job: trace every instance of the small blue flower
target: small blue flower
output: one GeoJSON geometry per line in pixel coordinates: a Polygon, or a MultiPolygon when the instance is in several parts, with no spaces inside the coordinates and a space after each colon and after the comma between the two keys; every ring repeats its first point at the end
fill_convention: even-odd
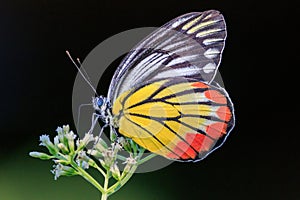
{"type": "Polygon", "coordinates": [[[40,138],[40,143],[41,141],[40,146],[48,146],[46,145],[50,143],[50,139],[48,135],[41,135],[40,138]]]}
{"type": "Polygon", "coordinates": [[[61,127],[57,127],[56,132],[60,134],[64,131],[63,130],[61,127]]]}

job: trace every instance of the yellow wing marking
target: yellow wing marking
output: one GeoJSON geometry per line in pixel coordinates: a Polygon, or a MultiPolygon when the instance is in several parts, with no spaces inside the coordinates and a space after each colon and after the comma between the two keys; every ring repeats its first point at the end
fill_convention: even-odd
{"type": "Polygon", "coordinates": [[[222,29],[217,28],[215,29],[210,29],[199,32],[196,34],[196,37],[201,37],[217,32],[224,30],[222,29]]]}
{"type": "Polygon", "coordinates": [[[118,113],[120,113],[123,108],[122,103],[124,99],[131,91],[132,90],[129,90],[125,92],[120,95],[114,103],[112,108],[112,112],[115,117],[118,113]]]}
{"type": "Polygon", "coordinates": [[[171,117],[176,117],[180,115],[180,114],[172,105],[162,102],[148,102],[150,103],[145,103],[141,105],[128,109],[125,108],[125,113],[131,113],[138,114],[155,117],[160,117],[164,116],[171,117]]]}
{"type": "Polygon", "coordinates": [[[167,81],[165,80],[163,81],[155,82],[155,84],[151,84],[147,85],[144,87],[138,90],[131,95],[130,98],[127,99],[125,103],[124,108],[130,107],[130,106],[140,102],[149,98],[149,96],[153,94],[153,92],[154,92],[161,87],[161,85],[165,83],[167,81]]]}
{"type": "Polygon", "coordinates": [[[209,116],[212,111],[211,106],[198,104],[193,104],[189,105],[174,105],[175,108],[180,112],[184,114],[201,115],[209,116]]]}
{"type": "Polygon", "coordinates": [[[199,21],[202,17],[202,15],[200,15],[200,16],[185,24],[182,28],[182,30],[186,30],[193,26],[193,25],[199,21]]]}
{"type": "Polygon", "coordinates": [[[202,22],[188,30],[187,33],[190,34],[194,33],[200,29],[207,26],[211,25],[221,20],[212,20],[210,21],[202,22]]]}
{"type": "Polygon", "coordinates": [[[187,88],[191,88],[191,83],[189,82],[185,82],[187,83],[182,83],[174,85],[172,85],[164,89],[154,96],[153,98],[156,99],[162,98],[173,94],[181,92],[187,89],[187,88]]]}
{"type": "Polygon", "coordinates": [[[133,116],[129,116],[125,115],[127,116],[121,118],[119,132],[123,135],[127,137],[132,138],[136,143],[152,152],[158,153],[163,151],[169,153],[170,152],[169,148],[174,148],[176,143],[180,140],[177,136],[162,124],[158,122],[153,120],[140,117],[133,116]],[[130,120],[126,119],[126,117],[130,117],[130,120]]]}
{"type": "Polygon", "coordinates": [[[132,138],[137,143],[141,146],[149,150],[151,150],[154,152],[159,151],[165,148],[163,144],[162,144],[158,141],[154,139],[143,129],[137,125],[130,121],[124,117],[123,116],[120,120],[120,125],[119,132],[123,135],[129,138],[132,138]]]}

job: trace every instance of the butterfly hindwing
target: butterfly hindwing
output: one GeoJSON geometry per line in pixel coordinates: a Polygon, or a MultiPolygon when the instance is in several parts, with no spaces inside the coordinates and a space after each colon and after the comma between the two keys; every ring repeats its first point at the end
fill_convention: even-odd
{"type": "Polygon", "coordinates": [[[194,79],[174,78],[176,79],[166,79],[149,82],[136,87],[120,95],[113,105],[112,111],[118,122],[120,134],[133,139],[136,143],[150,151],[168,158],[183,161],[197,161],[202,159],[223,143],[233,126],[234,120],[232,104],[227,94],[223,89],[212,86],[194,79]]]}
{"type": "Polygon", "coordinates": [[[112,103],[119,95],[133,87],[143,82],[169,78],[180,77],[193,78],[209,84],[213,80],[220,62],[223,49],[226,37],[226,25],[223,17],[218,11],[210,10],[211,11],[188,13],[172,20],[155,31],[147,37],[134,48],[128,54],[123,60],[117,69],[113,77],[108,94],[108,97],[112,103]]]}

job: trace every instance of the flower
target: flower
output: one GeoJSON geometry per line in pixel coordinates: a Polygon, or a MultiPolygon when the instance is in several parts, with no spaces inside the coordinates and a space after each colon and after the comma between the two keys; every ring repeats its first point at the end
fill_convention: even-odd
{"type": "Polygon", "coordinates": [[[40,146],[47,146],[47,144],[49,144],[51,142],[50,139],[48,135],[41,135],[40,138],[40,143],[41,141],[40,146]]]}
{"type": "Polygon", "coordinates": [[[109,169],[110,169],[110,167],[114,162],[116,160],[116,156],[115,151],[112,150],[112,148],[109,148],[102,152],[102,155],[104,160],[100,159],[100,162],[104,168],[109,169]]]}
{"type": "Polygon", "coordinates": [[[122,164],[128,163],[126,164],[133,165],[137,163],[136,159],[138,158],[136,156],[134,159],[132,154],[130,154],[130,156],[126,158],[126,161],[122,164]]]}
{"type": "Polygon", "coordinates": [[[57,127],[56,131],[58,134],[62,134],[63,130],[61,127],[57,127]]]}
{"type": "Polygon", "coordinates": [[[130,154],[130,155],[123,164],[127,164],[126,165],[124,168],[123,173],[126,173],[124,174],[128,173],[133,165],[137,164],[137,160],[136,162],[137,157],[135,158],[134,159],[132,154],[130,154]]]}
{"type": "Polygon", "coordinates": [[[59,144],[59,140],[58,136],[55,136],[54,139],[54,145],[58,146],[57,145],[59,144]]]}
{"type": "Polygon", "coordinates": [[[40,146],[44,146],[47,147],[47,148],[52,155],[56,155],[59,151],[56,147],[50,140],[48,135],[41,135],[40,138],[40,146]]]}
{"type": "Polygon", "coordinates": [[[87,169],[90,167],[88,166],[97,167],[97,165],[93,159],[91,159],[88,155],[87,157],[86,151],[82,151],[78,152],[78,157],[77,155],[76,161],[77,165],[85,169],[87,169]]]}
{"type": "Polygon", "coordinates": [[[56,180],[61,176],[73,176],[78,174],[76,170],[74,168],[67,166],[61,165],[63,164],[58,163],[58,164],[53,166],[54,168],[54,169],[50,171],[54,174],[54,179],[56,180]]]}

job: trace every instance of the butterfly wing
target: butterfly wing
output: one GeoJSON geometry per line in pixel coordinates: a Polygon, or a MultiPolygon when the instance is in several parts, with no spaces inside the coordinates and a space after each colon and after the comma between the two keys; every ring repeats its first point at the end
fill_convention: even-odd
{"type": "Polygon", "coordinates": [[[117,69],[112,79],[107,98],[113,103],[117,97],[124,92],[143,82],[172,77],[182,77],[193,78],[209,83],[213,80],[220,62],[226,36],[226,25],[223,17],[218,11],[210,10],[211,11],[188,13],[172,20],[148,36],[134,48],[130,52],[123,60],[117,69]]]}
{"type": "Polygon", "coordinates": [[[231,130],[234,124],[233,106],[227,94],[224,89],[209,85],[194,79],[178,78],[172,78],[146,83],[125,92],[117,98],[113,105],[112,111],[118,122],[120,134],[133,139],[136,143],[150,151],[170,159],[182,161],[197,161],[204,158],[223,143],[231,130]]]}

